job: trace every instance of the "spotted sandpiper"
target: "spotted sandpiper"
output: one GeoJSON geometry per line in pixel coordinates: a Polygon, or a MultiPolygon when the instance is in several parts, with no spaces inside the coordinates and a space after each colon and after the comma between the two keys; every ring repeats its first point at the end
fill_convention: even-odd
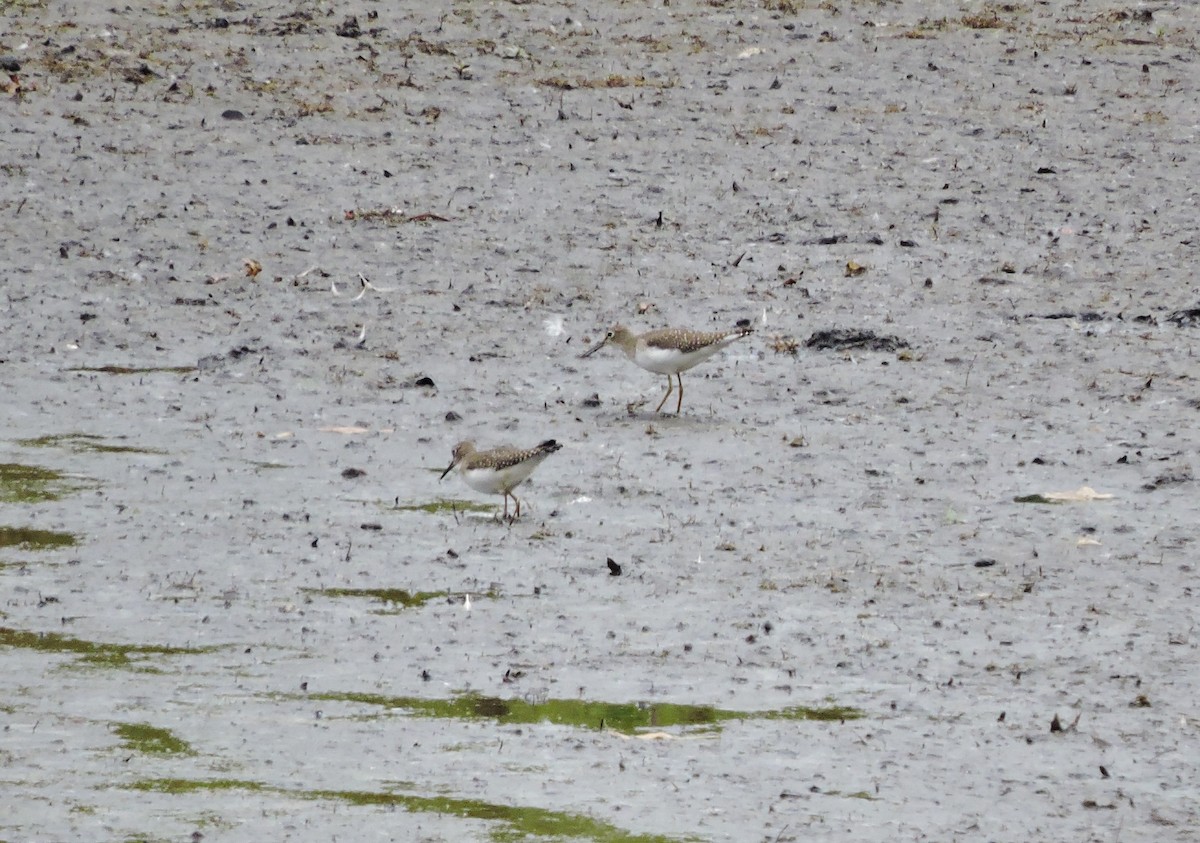
{"type": "Polygon", "coordinates": [[[637,335],[622,325],[617,325],[608,330],[604,338],[581,355],[585,359],[607,345],[615,345],[634,363],[645,370],[667,376],[668,390],[655,411],[659,413],[674,389],[670,376],[674,375],[679,387],[676,413],[680,413],[683,397],[681,373],[692,368],[735,341],[752,333],[753,329],[746,324],[729,331],[707,332],[675,328],[656,329],[637,335]]]}
{"type": "Polygon", "coordinates": [[[508,518],[508,498],[512,498],[516,505],[515,518],[520,516],[521,506],[520,501],[512,492],[519,484],[525,481],[545,458],[563,447],[551,438],[533,448],[525,449],[503,446],[479,452],[472,441],[459,442],[453,449],[451,464],[441,473],[440,480],[457,467],[467,485],[479,492],[504,495],[504,517],[508,518]]]}

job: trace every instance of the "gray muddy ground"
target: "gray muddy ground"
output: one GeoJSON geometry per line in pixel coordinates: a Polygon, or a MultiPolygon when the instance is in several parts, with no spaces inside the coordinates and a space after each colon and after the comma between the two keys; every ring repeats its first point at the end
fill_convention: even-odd
{"type": "Polygon", "coordinates": [[[1195,505],[1197,292],[1197,8],[1189,3],[765,2],[448,3],[13,3],[4,4],[0,52],[19,64],[0,108],[3,438],[0,464],[1,840],[218,840],[1191,841],[1198,836],[1195,505]],[[757,333],[686,375],[683,415],[654,415],[664,384],[612,351],[576,358],[607,325],[725,327],[745,317],[757,333]],[[521,489],[523,520],[498,522],[499,503],[439,474],[458,439],[529,446],[551,436],[564,444],[521,489]],[[894,349],[808,347],[809,337],[836,328],[899,340],[894,349]]]}

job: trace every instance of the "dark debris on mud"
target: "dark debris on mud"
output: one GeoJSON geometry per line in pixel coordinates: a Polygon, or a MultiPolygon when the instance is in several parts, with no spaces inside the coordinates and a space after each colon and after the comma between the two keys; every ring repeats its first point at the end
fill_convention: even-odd
{"type": "Polygon", "coordinates": [[[911,347],[907,341],[892,335],[881,335],[869,330],[853,329],[825,329],[813,333],[806,342],[806,347],[817,350],[857,350],[891,352],[911,347]]]}

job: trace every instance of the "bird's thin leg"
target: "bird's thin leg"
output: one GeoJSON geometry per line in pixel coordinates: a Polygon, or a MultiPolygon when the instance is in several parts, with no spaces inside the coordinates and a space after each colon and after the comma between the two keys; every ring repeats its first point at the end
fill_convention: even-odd
{"type": "Polygon", "coordinates": [[[515,503],[515,512],[514,519],[518,518],[520,517],[521,507],[520,499],[515,496],[516,495],[511,495],[515,503]]]}
{"type": "Polygon", "coordinates": [[[504,514],[503,516],[506,520],[508,517],[508,492],[504,492],[504,514]]]}
{"type": "Polygon", "coordinates": [[[682,401],[683,397],[683,390],[681,377],[681,373],[677,373],[676,377],[678,378],[679,393],[677,405],[677,409],[676,413],[679,414],[681,410],[682,401]]]}
{"type": "Polygon", "coordinates": [[[660,411],[671,394],[673,390],[673,384],[669,375],[667,375],[668,383],[668,389],[660,403],[656,408],[655,413],[660,411]]]}

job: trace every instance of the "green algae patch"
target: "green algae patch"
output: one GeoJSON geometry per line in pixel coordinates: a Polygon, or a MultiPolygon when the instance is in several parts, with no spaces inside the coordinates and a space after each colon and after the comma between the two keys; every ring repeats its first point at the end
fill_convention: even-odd
{"type": "Polygon", "coordinates": [[[723,721],[756,719],[839,721],[861,718],[864,714],[859,710],[842,706],[816,707],[796,707],[756,712],[725,710],[707,706],[665,703],[643,705],[575,700],[548,700],[540,703],[467,694],[448,699],[429,699],[414,697],[394,697],[362,693],[331,693],[309,694],[311,699],[360,703],[404,710],[412,716],[460,719],[489,719],[506,724],[531,724],[547,722],[571,727],[597,729],[606,728],[626,734],[636,734],[639,730],[678,727],[689,729],[718,728],[723,721]]]}
{"type": "Polygon", "coordinates": [[[366,598],[385,605],[385,609],[375,610],[380,613],[421,606],[433,599],[449,597],[448,591],[425,592],[414,592],[396,588],[363,589],[355,588],[331,588],[317,589],[305,588],[304,593],[333,598],[366,598]]]}
{"type": "Polygon", "coordinates": [[[48,448],[55,447],[67,449],[74,453],[128,453],[165,455],[166,451],[129,445],[119,445],[106,442],[104,437],[91,434],[72,433],[51,435],[17,441],[20,446],[34,448],[48,448]]]}
{"type": "Polygon", "coordinates": [[[846,798],[851,798],[872,801],[877,801],[878,797],[875,796],[866,791],[859,791],[843,794],[846,798]]]}
{"type": "Polygon", "coordinates": [[[70,494],[96,487],[94,481],[77,478],[69,478],[62,472],[37,466],[14,463],[0,464],[0,503],[34,503],[58,500],[70,494]]]}
{"type": "Polygon", "coordinates": [[[96,367],[72,367],[65,370],[69,372],[92,373],[119,375],[132,375],[165,373],[179,375],[186,375],[197,371],[197,366],[181,366],[133,367],[114,365],[105,365],[96,367]]]}
{"type": "Polygon", "coordinates": [[[22,648],[47,653],[77,654],[83,664],[106,667],[137,667],[144,663],[148,656],[198,654],[215,651],[218,647],[185,648],[151,645],[113,644],[89,641],[53,633],[39,633],[0,627],[0,647],[22,648]]]}
{"type": "Polygon", "coordinates": [[[804,720],[834,722],[862,719],[866,714],[861,710],[853,707],[831,704],[826,706],[813,707],[805,706],[788,707],[784,709],[750,713],[746,719],[785,720],[804,720]]]}
{"type": "Polygon", "coordinates": [[[1053,500],[1042,494],[1031,494],[1029,495],[1017,496],[1012,499],[1016,503],[1051,505],[1058,505],[1063,502],[1060,500],[1053,500]]]}
{"type": "Polygon", "coordinates": [[[654,835],[638,835],[585,815],[554,811],[530,806],[513,806],[442,796],[425,796],[357,791],[329,791],[311,791],[301,794],[314,799],[335,800],[358,806],[374,806],[405,809],[410,812],[425,812],[500,823],[499,827],[491,830],[490,838],[503,843],[528,840],[534,838],[584,839],[604,843],[676,843],[697,839],[654,835]]]}
{"type": "Polygon", "coordinates": [[[413,813],[433,813],[494,823],[489,836],[498,843],[507,843],[531,839],[578,839],[607,843],[687,843],[698,838],[636,834],[588,816],[527,806],[512,806],[444,796],[428,796],[388,792],[336,790],[299,790],[269,786],[258,782],[235,780],[148,779],[129,785],[134,790],[174,794],[190,794],[215,791],[238,790],[277,795],[281,797],[340,802],[352,806],[400,809],[413,813]]]}
{"type": "Polygon", "coordinates": [[[113,725],[113,730],[127,749],[147,754],[162,755],[191,755],[196,754],[190,745],[167,730],[144,723],[117,723],[113,725]]]}
{"type": "Polygon", "coordinates": [[[267,787],[261,783],[247,780],[224,779],[197,780],[163,778],[137,781],[128,786],[134,790],[178,795],[231,790],[259,792],[269,791],[287,794],[284,790],[267,787]]]}
{"type": "Polygon", "coordinates": [[[74,547],[77,543],[77,537],[69,533],[52,531],[23,527],[0,526],[0,548],[14,547],[24,550],[47,550],[65,547],[74,547]]]}
{"type": "Polygon", "coordinates": [[[390,508],[397,511],[417,511],[430,514],[455,513],[483,513],[495,511],[495,506],[462,499],[436,499],[436,500],[421,504],[410,504],[396,505],[390,508]]]}

